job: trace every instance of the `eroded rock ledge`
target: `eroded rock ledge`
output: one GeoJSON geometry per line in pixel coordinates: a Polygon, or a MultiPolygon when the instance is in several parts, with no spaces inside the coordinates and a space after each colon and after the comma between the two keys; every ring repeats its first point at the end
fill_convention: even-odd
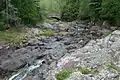
{"type": "Polygon", "coordinates": [[[85,74],[81,72],[78,70],[69,75],[70,76],[65,79],[66,80],[120,80],[120,31],[118,30],[115,31],[111,33],[111,34],[104,38],[95,40],[92,40],[82,48],[79,49],[72,53],[68,55],[66,55],[60,60],[58,62],[57,67],[58,65],[58,70],[63,71],[61,70],[66,69],[70,70],[73,69],[86,68],[92,71],[93,70],[99,71],[98,72],[93,74],[89,72],[90,73],[85,74]]]}

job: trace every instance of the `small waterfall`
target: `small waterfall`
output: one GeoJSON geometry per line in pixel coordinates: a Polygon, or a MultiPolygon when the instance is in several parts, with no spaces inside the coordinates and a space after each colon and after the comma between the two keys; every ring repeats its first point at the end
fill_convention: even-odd
{"type": "Polygon", "coordinates": [[[24,80],[24,79],[29,73],[38,68],[43,64],[41,63],[45,60],[40,60],[36,61],[37,62],[33,65],[32,65],[26,69],[21,72],[19,72],[14,75],[7,80],[24,80]]]}

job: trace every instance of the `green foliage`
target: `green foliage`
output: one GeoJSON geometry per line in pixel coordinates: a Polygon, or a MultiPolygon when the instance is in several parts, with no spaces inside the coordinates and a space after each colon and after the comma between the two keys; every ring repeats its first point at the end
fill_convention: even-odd
{"type": "Polygon", "coordinates": [[[44,35],[51,36],[54,34],[52,30],[50,29],[44,31],[44,35]]]}
{"type": "Polygon", "coordinates": [[[53,36],[54,34],[54,32],[50,29],[46,29],[41,31],[43,31],[43,33],[41,34],[36,34],[37,37],[42,36],[53,36]]]}
{"type": "Polygon", "coordinates": [[[37,21],[41,21],[39,20],[43,17],[41,17],[41,13],[40,9],[41,9],[39,5],[40,1],[38,0],[11,0],[11,3],[18,9],[19,15],[18,15],[24,22],[28,24],[28,23],[31,24],[33,23],[34,25],[37,21]]]}
{"type": "Polygon", "coordinates": [[[115,24],[120,26],[120,1],[118,0],[66,0],[64,1],[65,3],[64,7],[62,7],[61,16],[62,20],[65,21],[72,21],[80,19],[90,19],[92,21],[96,22],[100,20],[103,21],[107,21],[111,23],[111,24],[115,24]]]}
{"type": "Polygon", "coordinates": [[[20,23],[21,24],[32,24],[32,25],[37,23],[38,22],[42,20],[42,14],[43,14],[42,10],[40,6],[40,0],[0,0],[0,30],[4,30],[4,28],[5,30],[4,25],[9,24],[11,26],[13,26],[18,27],[20,23]]]}
{"type": "Polygon", "coordinates": [[[114,69],[119,72],[120,72],[120,67],[116,66],[115,64],[111,62],[111,63],[106,66],[109,68],[110,68],[114,69]]]}
{"type": "Polygon", "coordinates": [[[61,11],[61,19],[64,21],[73,21],[79,19],[89,18],[89,14],[88,16],[89,10],[89,0],[64,0],[66,1],[64,6],[62,10],[61,11]]]}
{"type": "Polygon", "coordinates": [[[71,69],[66,69],[68,70],[64,69],[55,75],[57,80],[64,80],[69,77],[70,74],[74,72],[81,72],[83,74],[95,74],[100,72],[96,70],[91,70],[85,67],[82,68],[70,70],[71,69]]]}
{"type": "Polygon", "coordinates": [[[91,20],[95,22],[96,20],[100,19],[100,12],[101,8],[102,0],[90,0],[89,6],[90,8],[89,7],[90,11],[90,16],[91,20]]]}
{"type": "Polygon", "coordinates": [[[72,70],[63,70],[61,71],[55,75],[57,80],[65,80],[68,76],[69,78],[69,75],[74,71],[72,70]]]}
{"type": "Polygon", "coordinates": [[[0,11],[4,10],[6,5],[5,6],[5,1],[7,0],[0,0],[0,11]]]}
{"type": "Polygon", "coordinates": [[[10,0],[2,0],[2,2],[1,0],[2,4],[0,4],[1,9],[0,10],[0,30],[5,30],[5,27],[3,27],[7,24],[11,24],[18,19],[16,18],[17,10],[12,4],[11,6],[10,0]]]}
{"type": "Polygon", "coordinates": [[[1,13],[0,16],[0,31],[5,29],[3,27],[4,23],[4,19],[1,13]]]}
{"type": "Polygon", "coordinates": [[[26,38],[25,35],[27,32],[28,31],[24,28],[16,28],[18,29],[14,28],[12,28],[7,31],[0,31],[0,41],[3,41],[8,42],[12,44],[18,44],[22,43],[22,41],[26,38]]]}
{"type": "Polygon", "coordinates": [[[62,18],[61,16],[62,20],[69,21],[71,21],[79,19],[87,19],[91,18],[93,21],[93,19],[98,17],[100,15],[99,12],[101,10],[101,6],[102,0],[96,0],[98,1],[94,0],[66,0],[66,6],[65,4],[61,13],[62,15],[61,14],[62,18]]]}
{"type": "Polygon", "coordinates": [[[84,19],[82,20],[86,19],[89,19],[90,15],[89,14],[90,9],[89,11],[89,4],[90,0],[81,0],[79,8],[79,12],[77,20],[78,19],[84,19]]]}
{"type": "Polygon", "coordinates": [[[110,1],[106,0],[103,0],[102,4],[101,17],[103,20],[106,20],[113,24],[120,25],[120,21],[119,23],[120,19],[120,1],[118,0],[108,0],[110,1]]]}
{"type": "Polygon", "coordinates": [[[40,5],[43,9],[44,7],[45,13],[49,13],[47,14],[52,13],[60,13],[61,5],[62,4],[61,0],[41,0],[40,5]]]}
{"type": "Polygon", "coordinates": [[[80,3],[79,5],[78,3],[82,2],[79,0],[66,0],[66,3],[61,11],[61,19],[64,21],[72,21],[77,19],[79,12],[80,3]]]}
{"type": "Polygon", "coordinates": [[[93,72],[89,69],[87,68],[86,68],[82,68],[78,70],[83,74],[89,74],[93,72]]]}
{"type": "Polygon", "coordinates": [[[97,70],[92,70],[85,67],[81,67],[83,68],[78,68],[77,72],[78,71],[79,71],[83,74],[95,74],[100,72],[97,70]]]}

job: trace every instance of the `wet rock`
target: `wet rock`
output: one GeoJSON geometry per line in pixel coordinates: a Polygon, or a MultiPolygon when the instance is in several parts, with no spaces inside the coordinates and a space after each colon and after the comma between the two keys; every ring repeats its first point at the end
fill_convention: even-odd
{"type": "Polygon", "coordinates": [[[26,63],[16,59],[14,60],[15,59],[11,60],[7,60],[3,62],[0,66],[1,69],[5,71],[14,71],[18,69],[23,68],[26,64],[26,63]]]}
{"type": "Polygon", "coordinates": [[[27,64],[32,64],[32,63],[34,60],[39,54],[38,52],[40,51],[35,51],[37,52],[29,50],[25,48],[20,48],[22,49],[16,50],[13,54],[9,55],[11,56],[11,58],[1,62],[0,66],[1,68],[2,69],[6,71],[16,71],[18,69],[22,68],[27,64]]]}
{"type": "Polygon", "coordinates": [[[65,42],[64,45],[70,45],[72,43],[70,42],[65,42]]]}

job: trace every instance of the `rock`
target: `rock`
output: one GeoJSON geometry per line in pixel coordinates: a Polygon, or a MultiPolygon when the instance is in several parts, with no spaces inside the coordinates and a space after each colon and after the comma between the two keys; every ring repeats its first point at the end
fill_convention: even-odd
{"type": "Polygon", "coordinates": [[[68,50],[77,49],[76,45],[69,45],[66,49],[68,50]]]}
{"type": "Polygon", "coordinates": [[[101,26],[103,28],[107,29],[111,29],[112,30],[112,28],[111,27],[113,26],[110,26],[110,24],[106,21],[104,21],[101,26]]]}
{"type": "Polygon", "coordinates": [[[34,80],[32,79],[33,77],[33,76],[29,76],[24,79],[25,80],[34,80]]]}
{"type": "Polygon", "coordinates": [[[40,80],[40,78],[37,74],[36,76],[34,76],[32,80],[40,80]]]}
{"type": "Polygon", "coordinates": [[[48,18],[52,18],[58,20],[59,22],[60,18],[60,14],[57,14],[53,13],[48,15],[47,14],[48,18]]]}
{"type": "Polygon", "coordinates": [[[70,42],[65,42],[64,45],[70,45],[72,43],[70,42]]]}
{"type": "Polygon", "coordinates": [[[1,47],[0,45],[0,50],[3,49],[2,45],[1,47]]]}
{"type": "Polygon", "coordinates": [[[71,74],[69,78],[65,79],[66,80],[95,80],[94,77],[90,77],[89,75],[84,75],[79,72],[75,72],[71,74]]]}
{"type": "Polygon", "coordinates": [[[25,80],[40,80],[40,76],[39,78],[36,74],[36,76],[29,76],[24,79],[25,80]]]}
{"type": "Polygon", "coordinates": [[[98,26],[93,26],[89,29],[92,31],[96,31],[100,30],[100,27],[98,26]]]}
{"type": "Polygon", "coordinates": [[[75,73],[71,74],[69,78],[65,80],[102,80],[100,79],[107,80],[119,80],[119,71],[116,70],[111,67],[109,70],[107,66],[104,66],[112,61],[115,64],[120,65],[120,58],[119,54],[120,50],[120,31],[117,30],[111,33],[111,34],[104,38],[95,40],[92,40],[83,47],[68,55],[66,55],[62,58],[59,60],[57,65],[59,69],[64,69],[62,68],[69,69],[69,66],[66,65],[68,65],[72,66],[73,65],[77,67],[86,67],[90,69],[94,69],[99,71],[99,73],[95,74],[93,74],[93,77],[90,77],[89,74],[84,75],[86,74],[75,73]],[[72,64],[69,62],[73,62],[72,64]]]}
{"type": "Polygon", "coordinates": [[[29,40],[27,44],[29,45],[27,46],[36,46],[39,45],[37,46],[42,46],[46,45],[42,42],[36,39],[33,39],[29,40]]]}
{"type": "Polygon", "coordinates": [[[17,50],[12,54],[11,55],[10,54],[11,58],[1,62],[0,67],[2,69],[6,71],[14,71],[18,69],[22,68],[27,64],[32,64],[34,60],[38,55],[39,57],[39,50],[36,50],[36,52],[34,48],[34,51],[29,50],[30,49],[22,48],[17,50]]]}
{"type": "Polygon", "coordinates": [[[23,68],[26,64],[26,63],[21,61],[17,59],[13,59],[11,60],[7,60],[3,62],[0,66],[1,69],[5,71],[14,71],[18,69],[23,68]]]}
{"type": "Polygon", "coordinates": [[[58,25],[59,30],[62,31],[67,31],[69,29],[69,25],[66,23],[62,23],[58,25]]]}
{"type": "Polygon", "coordinates": [[[25,35],[28,39],[31,38],[29,39],[37,37],[39,34],[44,34],[44,33],[41,28],[30,28],[32,29],[28,30],[28,33],[25,35]]]}
{"type": "Polygon", "coordinates": [[[52,49],[49,50],[44,53],[45,54],[50,54],[50,55],[49,58],[50,56],[53,60],[57,60],[63,56],[66,51],[66,49],[65,49],[63,44],[58,42],[55,42],[49,45],[49,47],[50,45],[52,49]]]}
{"type": "MultiPolygon", "coordinates": [[[[99,31],[98,28],[100,26],[93,26],[91,27],[85,23],[85,24],[81,22],[72,22],[68,23],[60,22],[57,22],[53,23],[46,23],[41,26],[41,25],[38,26],[43,27],[45,28],[43,29],[54,29],[56,33],[61,32],[65,32],[65,35],[55,35],[51,37],[46,36],[48,37],[43,36],[43,38],[40,36],[35,36],[36,34],[40,34],[43,32],[38,29],[32,29],[32,31],[30,31],[30,36],[34,37],[34,39],[31,39],[26,42],[24,47],[11,52],[6,55],[10,57],[3,56],[1,61],[0,62],[0,70],[0,74],[5,72],[7,72],[3,70],[12,71],[19,71],[24,72],[20,75],[16,77],[20,78],[27,69],[29,70],[31,67],[38,66],[37,68],[36,68],[32,71],[28,72],[28,74],[25,79],[26,80],[56,80],[55,77],[55,73],[63,69],[68,69],[87,68],[94,71],[94,70],[98,71],[98,72],[94,74],[90,73],[86,74],[82,74],[81,72],[73,72],[66,80],[115,80],[119,80],[119,72],[116,70],[112,68],[108,68],[105,63],[108,63],[113,62],[115,65],[119,67],[120,63],[120,36],[120,31],[116,31],[104,38],[100,39],[97,38],[101,38],[101,37],[100,33],[103,31],[99,31]]],[[[7,79],[2,79],[5,80],[7,79]]]]}
{"type": "Polygon", "coordinates": [[[56,28],[52,25],[48,23],[44,23],[43,25],[42,23],[43,28],[51,29],[55,30],[56,28]]]}

